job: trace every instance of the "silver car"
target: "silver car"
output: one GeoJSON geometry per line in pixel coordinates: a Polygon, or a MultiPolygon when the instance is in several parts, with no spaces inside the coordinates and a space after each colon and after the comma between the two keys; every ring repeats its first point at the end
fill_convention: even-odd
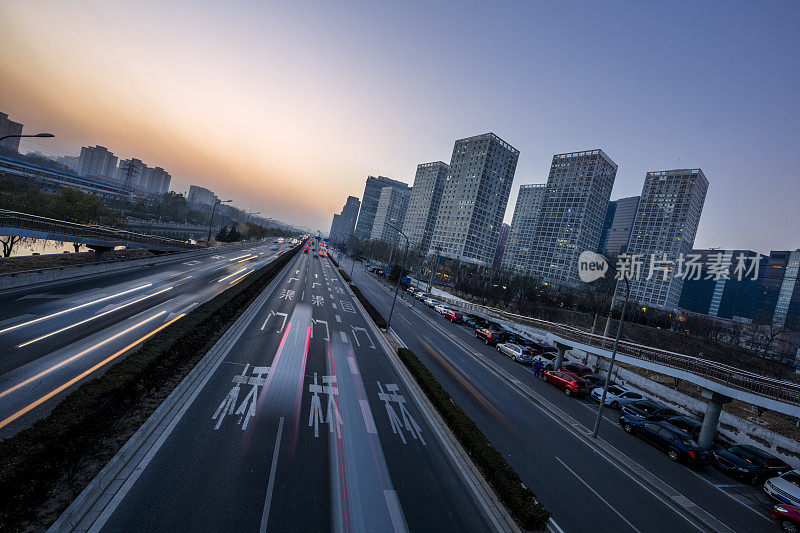
{"type": "MultiPolygon", "coordinates": [[[[620,385],[610,385],[608,389],[605,401],[605,405],[609,406],[613,409],[618,409],[627,404],[634,401],[646,399],[642,393],[632,390],[620,385]]],[[[598,387],[591,391],[591,398],[600,403],[603,391],[603,387],[598,387]]]]}
{"type": "Polygon", "coordinates": [[[495,348],[500,352],[510,357],[515,361],[520,363],[529,364],[532,362],[533,358],[528,350],[521,346],[511,343],[498,343],[495,348]]]}

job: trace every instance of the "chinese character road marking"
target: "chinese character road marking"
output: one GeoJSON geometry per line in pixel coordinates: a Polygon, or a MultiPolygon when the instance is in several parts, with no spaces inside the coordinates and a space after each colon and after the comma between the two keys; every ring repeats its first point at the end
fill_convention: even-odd
{"type": "Polygon", "coordinates": [[[313,296],[311,301],[313,305],[318,306],[323,306],[324,304],[324,297],[320,296],[313,296]]]}
{"type": "Polygon", "coordinates": [[[378,398],[384,402],[390,421],[393,432],[399,435],[404,445],[407,443],[403,430],[404,429],[409,432],[414,439],[419,439],[422,444],[427,445],[421,434],[421,428],[405,407],[406,401],[403,395],[397,394],[399,387],[395,384],[387,384],[385,389],[389,392],[384,392],[381,383],[377,382],[379,390],[378,398]],[[392,404],[394,401],[399,407],[402,417],[402,423],[392,404]]]}
{"type": "Polygon", "coordinates": [[[315,273],[314,275],[315,279],[318,279],[318,274],[315,273]]]}
{"type": "Polygon", "coordinates": [[[340,331],[340,337],[343,343],[349,343],[348,338],[345,332],[344,331],[340,331]]]}
{"type": "Polygon", "coordinates": [[[293,299],[295,292],[296,291],[292,290],[283,289],[279,297],[279,298],[291,301],[293,299]]]}
{"type": "Polygon", "coordinates": [[[309,390],[312,394],[311,406],[308,425],[314,427],[314,433],[315,437],[319,437],[319,423],[327,423],[329,426],[329,431],[333,433],[333,426],[331,423],[332,416],[336,421],[337,436],[341,437],[341,430],[342,420],[334,397],[338,395],[338,387],[335,386],[336,380],[336,376],[322,376],[323,386],[319,385],[317,380],[318,374],[314,373],[314,383],[309,385],[309,390]],[[319,394],[325,394],[328,396],[327,409],[327,416],[323,419],[322,409],[319,394]]]}
{"type": "Polygon", "coordinates": [[[231,381],[235,384],[222,402],[212,417],[212,420],[217,420],[214,430],[219,429],[226,415],[233,414],[241,415],[237,423],[242,425],[241,429],[245,430],[249,424],[249,420],[255,415],[255,410],[258,399],[258,395],[259,387],[263,387],[267,380],[262,376],[269,373],[270,367],[253,367],[252,373],[256,375],[248,377],[247,375],[250,365],[247,363],[241,375],[235,375],[231,381]],[[250,385],[251,389],[239,407],[240,408],[234,410],[238,397],[242,385],[250,385]]]}
{"type": "MultiPolygon", "coordinates": [[[[329,331],[328,326],[328,322],[323,320],[316,319],[316,320],[312,318],[312,322],[316,325],[317,324],[324,324],[326,332],[326,334],[324,340],[326,341],[330,341],[329,331]]],[[[312,339],[314,336],[313,331],[313,327],[312,329],[311,336],[312,339]]]]}
{"type": "Polygon", "coordinates": [[[317,286],[321,286],[321,283],[315,282],[313,282],[312,285],[312,289],[316,287],[317,286]]]}
{"type": "Polygon", "coordinates": [[[260,330],[263,331],[272,316],[282,316],[283,320],[282,324],[278,332],[282,332],[285,326],[287,318],[287,313],[275,312],[270,309],[270,313],[265,320],[260,330]]]}
{"type": "Polygon", "coordinates": [[[334,310],[338,308],[337,307],[336,303],[333,303],[332,301],[332,307],[334,310]]]}
{"type": "Polygon", "coordinates": [[[351,313],[355,314],[355,311],[353,305],[349,302],[344,301],[340,301],[341,306],[342,310],[351,313]]]}
{"type": "Polygon", "coordinates": [[[353,336],[356,343],[360,348],[360,344],[358,340],[357,332],[362,331],[366,336],[371,348],[375,350],[375,346],[370,336],[365,328],[361,327],[356,327],[351,325],[353,336]]]}

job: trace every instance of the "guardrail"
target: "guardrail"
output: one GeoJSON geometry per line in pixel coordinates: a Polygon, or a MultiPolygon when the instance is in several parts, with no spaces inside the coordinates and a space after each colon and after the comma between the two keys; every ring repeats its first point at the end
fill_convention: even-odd
{"type": "MultiPolygon", "coordinates": [[[[800,384],[772,378],[720,363],[678,353],[645,346],[625,341],[620,341],[618,348],[620,354],[647,362],[685,371],[732,388],[774,400],[800,406],[800,384]]],[[[611,350],[613,342],[612,338],[583,331],[573,327],[520,315],[446,296],[435,296],[435,298],[456,306],[481,312],[500,318],[532,326],[560,336],[566,340],[605,350],[611,350]]]]}
{"type": "Polygon", "coordinates": [[[125,245],[136,244],[142,247],[151,247],[171,249],[194,249],[198,247],[185,241],[152,235],[143,234],[102,226],[80,224],[12,211],[0,210],[0,228],[11,228],[68,237],[74,237],[76,242],[91,241],[108,242],[109,245],[125,245]]]}

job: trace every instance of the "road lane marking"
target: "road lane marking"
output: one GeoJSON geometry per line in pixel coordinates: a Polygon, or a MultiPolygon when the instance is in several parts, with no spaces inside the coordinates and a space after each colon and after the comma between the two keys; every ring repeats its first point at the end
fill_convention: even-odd
{"type": "Polygon", "coordinates": [[[394,532],[403,532],[408,531],[400,505],[399,499],[395,490],[390,490],[384,489],[383,492],[392,522],[394,532]]]}
{"type": "Polygon", "coordinates": [[[367,399],[360,399],[359,402],[367,433],[373,434],[377,434],[377,430],[367,399]]]}
{"type": "Polygon", "coordinates": [[[350,367],[351,372],[354,376],[359,374],[357,366],[355,362],[355,359],[351,356],[350,356],[346,359],[348,359],[348,363],[350,367]]]}
{"type": "Polygon", "coordinates": [[[152,283],[148,283],[143,285],[98,299],[54,313],[13,326],[0,330],[0,334],[30,325],[86,307],[92,305],[146,288],[152,286],[152,283]]]}
{"type": "Polygon", "coordinates": [[[555,459],[566,469],[571,473],[599,499],[621,519],[634,531],[638,533],[642,532],[637,528],[614,507],[583,479],[569,467],[566,463],[556,456],[555,459]]]}
{"type": "MultiPolygon", "coordinates": [[[[149,338],[181,318],[186,315],[180,315],[169,321],[120,350],[80,374],[21,409],[0,422],[0,429],[1,429],[48,400],[98,370],[124,353],[137,346],[149,338]]],[[[158,316],[159,316],[167,311],[162,311],[158,316]]]]}
{"type": "Polygon", "coordinates": [[[340,331],[340,336],[343,343],[349,343],[348,338],[345,332],[344,331],[340,331]]]}
{"type": "Polygon", "coordinates": [[[343,322],[342,321],[340,315],[336,314],[335,317],[336,321],[339,323],[343,322]]]}
{"type": "Polygon", "coordinates": [[[278,430],[275,443],[272,461],[270,471],[265,503],[262,514],[259,533],[266,533],[271,503],[271,499],[274,487],[280,444],[283,429],[284,417],[281,417],[279,421],[278,430]]]}
{"type": "Polygon", "coordinates": [[[135,304],[152,297],[168,291],[175,287],[168,287],[152,294],[139,298],[130,302],[116,307],[83,320],[51,332],[41,336],[22,343],[16,346],[17,348],[21,348],[57,334],[89,322],[107,315],[114,312],[135,304]]]}

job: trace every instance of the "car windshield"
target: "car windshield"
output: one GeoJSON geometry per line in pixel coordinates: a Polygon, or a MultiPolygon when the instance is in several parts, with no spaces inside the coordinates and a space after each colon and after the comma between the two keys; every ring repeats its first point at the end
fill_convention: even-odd
{"type": "Polygon", "coordinates": [[[730,453],[739,458],[753,465],[761,465],[763,461],[763,458],[755,454],[748,449],[740,446],[736,446],[728,450],[730,453]]]}
{"type": "Polygon", "coordinates": [[[788,472],[781,476],[784,480],[800,488],[800,473],[796,470],[788,472]]]}
{"type": "Polygon", "coordinates": [[[659,409],[660,408],[656,405],[644,402],[640,402],[635,404],[638,409],[648,414],[652,413],[659,409]]]}

